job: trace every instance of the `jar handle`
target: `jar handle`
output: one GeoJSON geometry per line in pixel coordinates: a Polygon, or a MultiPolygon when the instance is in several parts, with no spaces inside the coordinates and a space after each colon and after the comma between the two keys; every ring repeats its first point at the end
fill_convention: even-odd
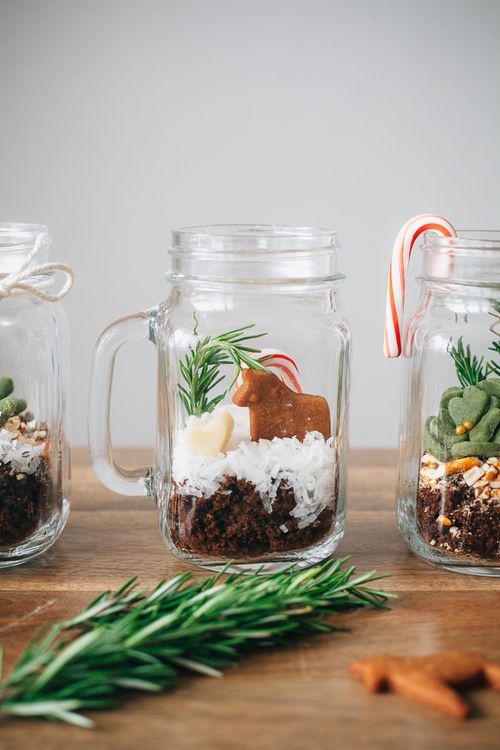
{"type": "Polygon", "coordinates": [[[152,484],[153,470],[151,466],[130,470],[124,469],[114,460],[110,424],[110,405],[115,361],[118,350],[130,339],[146,339],[155,344],[154,329],[157,307],[146,311],[139,312],[119,319],[111,324],[103,331],[96,344],[94,351],[90,382],[88,418],[88,432],[91,460],[94,471],[99,480],[112,491],[126,495],[154,495],[152,484]]]}

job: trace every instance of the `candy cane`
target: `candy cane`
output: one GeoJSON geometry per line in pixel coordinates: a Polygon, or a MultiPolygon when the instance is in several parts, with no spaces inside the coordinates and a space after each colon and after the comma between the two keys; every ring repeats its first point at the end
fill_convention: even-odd
{"type": "MultiPolygon", "coordinates": [[[[287,354],[277,349],[267,348],[260,351],[255,357],[261,363],[271,370],[276,370],[277,375],[283,383],[296,392],[303,393],[299,379],[300,375],[298,367],[295,361],[287,354]]],[[[239,388],[242,383],[242,379],[240,375],[235,382],[235,388],[239,388]]]]}
{"type": "Polygon", "coordinates": [[[456,232],[451,223],[441,217],[428,214],[424,214],[410,219],[400,231],[394,244],[388,282],[385,322],[384,343],[384,353],[387,358],[399,357],[402,350],[402,330],[404,311],[406,279],[406,275],[413,247],[418,237],[424,232],[433,231],[447,237],[456,236],[456,232]]]}

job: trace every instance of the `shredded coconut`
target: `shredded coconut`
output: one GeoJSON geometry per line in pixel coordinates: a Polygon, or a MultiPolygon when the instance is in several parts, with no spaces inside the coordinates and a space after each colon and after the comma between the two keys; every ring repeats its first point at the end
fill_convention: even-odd
{"type": "Polygon", "coordinates": [[[11,474],[31,474],[35,473],[40,463],[40,457],[45,447],[45,443],[33,445],[19,441],[9,430],[0,429],[0,463],[11,465],[11,474]]]}
{"type": "Polygon", "coordinates": [[[251,482],[260,496],[266,510],[270,513],[281,482],[294,492],[296,503],[290,514],[297,519],[299,528],[304,528],[317,518],[323,509],[331,504],[334,493],[335,471],[335,455],[332,438],[326,440],[320,432],[309,432],[302,442],[295,438],[274,438],[270,440],[251,441],[249,432],[248,409],[224,406],[224,410],[230,411],[235,421],[235,427],[226,453],[210,456],[193,452],[186,443],[182,431],[178,435],[173,454],[173,477],[180,493],[197,497],[209,497],[217,491],[224,477],[231,476],[251,482]]]}

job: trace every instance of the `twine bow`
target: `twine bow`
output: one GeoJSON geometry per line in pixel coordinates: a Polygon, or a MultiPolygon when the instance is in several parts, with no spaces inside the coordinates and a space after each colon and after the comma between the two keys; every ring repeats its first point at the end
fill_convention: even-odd
{"type": "Polygon", "coordinates": [[[57,262],[39,264],[30,268],[31,263],[40,251],[44,244],[44,236],[39,234],[32,250],[18,271],[8,274],[0,275],[0,299],[16,294],[29,293],[42,300],[52,302],[56,302],[62,299],[70,290],[74,282],[75,272],[69,265],[57,262]],[[61,271],[66,277],[64,284],[58,292],[51,294],[43,290],[53,283],[51,279],[40,282],[39,277],[53,271],[61,271]]]}

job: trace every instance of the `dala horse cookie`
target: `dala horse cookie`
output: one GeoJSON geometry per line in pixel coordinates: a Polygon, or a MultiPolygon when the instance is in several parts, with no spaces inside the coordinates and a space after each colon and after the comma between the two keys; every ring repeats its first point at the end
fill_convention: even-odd
{"type": "Polygon", "coordinates": [[[250,428],[252,440],[295,437],[303,441],[307,432],[317,431],[322,433],[326,440],[331,434],[329,407],[327,401],[321,396],[296,393],[286,386],[276,375],[258,370],[244,369],[242,373],[243,382],[234,395],[232,401],[238,406],[248,407],[250,411],[250,428]]]}
{"type": "Polygon", "coordinates": [[[494,691],[500,691],[500,664],[474,653],[463,651],[447,651],[426,656],[410,657],[402,657],[385,655],[369,657],[351,664],[349,671],[352,676],[362,681],[370,692],[378,692],[384,689],[390,689],[416,701],[429,705],[454,718],[465,718],[469,713],[469,708],[453,687],[468,686],[475,684],[488,684],[494,691]]]}

